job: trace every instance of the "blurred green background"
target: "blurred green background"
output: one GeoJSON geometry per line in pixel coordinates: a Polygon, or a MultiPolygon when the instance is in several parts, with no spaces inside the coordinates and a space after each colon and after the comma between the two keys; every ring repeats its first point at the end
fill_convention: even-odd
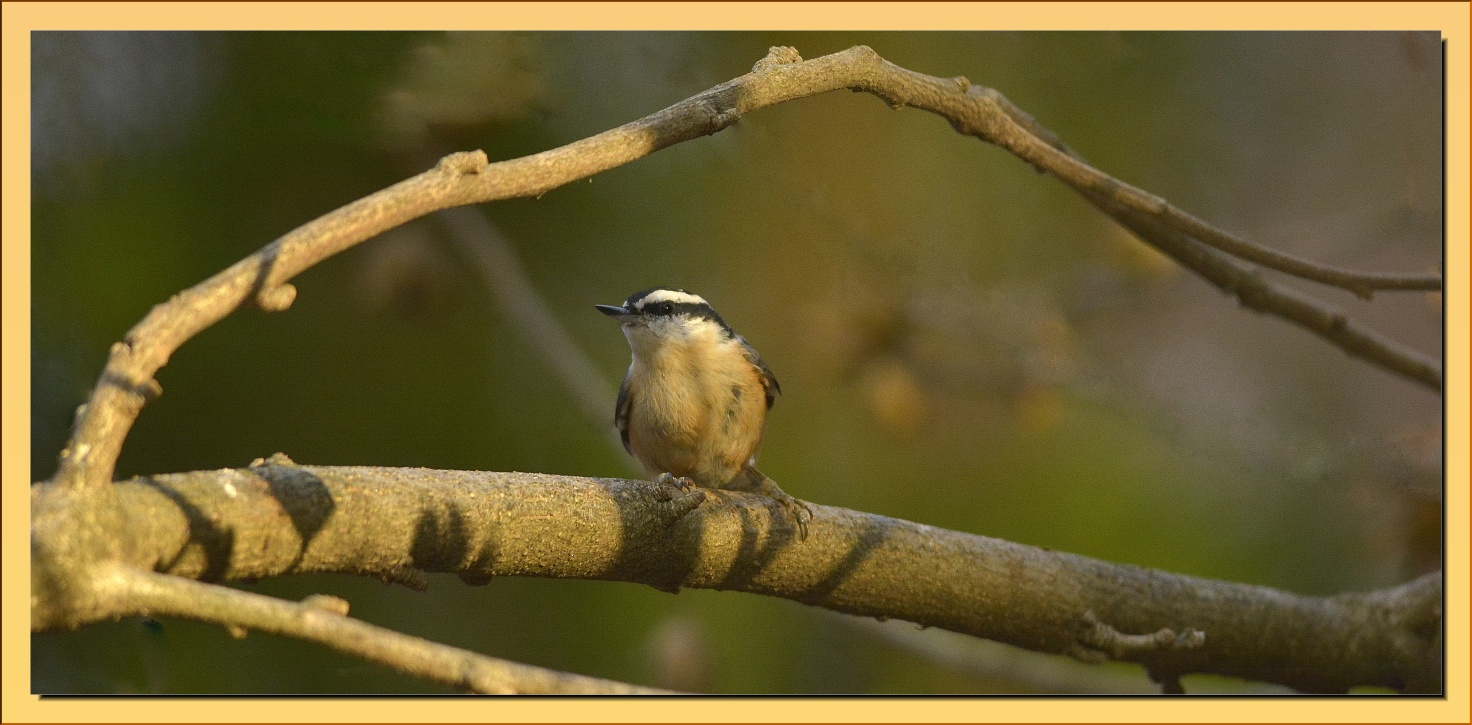
{"type": "MultiPolygon", "coordinates": [[[[623,476],[633,470],[608,439],[614,389],[629,359],[620,331],[591,308],[655,285],[699,292],[760,350],[783,384],[760,463],[797,497],[1122,562],[1319,594],[1388,586],[1441,565],[1441,397],[1362,362],[1280,320],[1250,313],[1123,232],[1058,183],[920,110],[893,111],[869,94],[833,93],[752,113],[734,127],[547,194],[475,208],[514,249],[532,283],[602,377],[604,415],[591,417],[514,324],[444,225],[424,220],[385,234],[303,273],[297,303],[283,315],[244,309],[184,345],[158,377],[166,393],[145,410],[122,452],[118,476],[238,466],[280,450],[304,464],[356,464],[623,476]]],[[[1441,266],[1442,53],[1436,33],[37,33],[33,33],[32,480],[45,480],[112,343],[155,305],[310,219],[425,168],[446,151],[483,148],[494,161],[537,152],[628,122],[745,72],[773,45],[794,45],[806,59],[865,43],[899,66],[998,88],[1098,167],[1244,237],[1315,260],[1367,270],[1426,272],[1441,266]]],[[[275,596],[337,593],[366,621],[499,657],[636,683],[728,693],[1152,692],[1138,667],[1091,667],[892,621],[881,625],[761,596],[595,582],[499,579],[479,588],[436,575],[427,594],[339,575],[242,585],[275,596]]],[[[33,690],[42,693],[433,693],[447,690],[299,642],[254,633],[242,641],[193,622],[131,620],[33,636],[33,690]]],[[[1368,304],[1348,294],[1289,281],[1430,356],[1443,348],[1440,295],[1389,293],[1368,304]]],[[[1188,677],[1187,691],[1259,689],[1239,683],[1188,677]]]]}

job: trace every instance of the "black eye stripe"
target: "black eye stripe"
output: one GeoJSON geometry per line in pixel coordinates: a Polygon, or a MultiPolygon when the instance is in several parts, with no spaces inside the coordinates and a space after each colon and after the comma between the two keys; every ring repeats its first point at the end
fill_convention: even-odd
{"type": "Polygon", "coordinates": [[[716,313],[707,305],[696,303],[678,303],[670,301],[661,302],[645,304],[640,311],[645,314],[656,316],[670,316],[678,314],[694,317],[708,317],[716,313]]]}
{"type": "MultiPolygon", "coordinates": [[[[625,308],[631,310],[640,315],[659,318],[681,315],[697,319],[705,319],[715,322],[728,337],[734,337],[735,333],[708,303],[690,302],[679,302],[671,300],[647,301],[647,297],[654,293],[669,288],[656,288],[632,294],[625,303],[625,308]]],[[[683,290],[668,290],[685,294],[690,294],[683,290]]]]}
{"type": "Polygon", "coordinates": [[[678,303],[666,301],[644,305],[641,314],[657,317],[672,317],[678,315],[682,315],[698,319],[706,319],[716,323],[729,335],[734,333],[717,312],[707,304],[695,303],[678,303]]]}

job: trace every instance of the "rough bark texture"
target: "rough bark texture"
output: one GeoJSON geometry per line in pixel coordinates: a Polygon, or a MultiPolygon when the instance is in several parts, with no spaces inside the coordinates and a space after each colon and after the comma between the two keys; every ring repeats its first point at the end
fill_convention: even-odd
{"type": "MultiPolygon", "coordinates": [[[[249,580],[290,573],[338,571],[412,583],[420,572],[451,572],[474,584],[499,576],[532,576],[630,581],[672,592],[686,586],[772,595],[851,614],[898,618],[1091,661],[1120,659],[1139,662],[1167,686],[1183,673],[1217,673],[1285,684],[1305,691],[1336,692],[1361,684],[1433,692],[1441,689],[1440,575],[1427,576],[1396,589],[1326,598],[1300,596],[1270,588],[1181,576],[816,504],[808,538],[799,542],[782,511],[763,498],[735,492],[697,491],[690,495],[652,482],[524,474],[351,467],[305,467],[282,459],[253,467],[146,477],[117,483],[117,515],[93,522],[68,516],[45,532],[48,542],[102,538],[117,545],[123,564],[206,581],[249,580]]],[[[51,580],[33,580],[33,628],[72,626],[117,614],[105,595],[50,595],[51,580]],[[94,602],[81,608],[61,602],[94,602]]],[[[38,510],[54,495],[68,495],[58,490],[37,495],[38,510]]],[[[50,560],[36,562],[38,573],[52,570],[50,560]]]]}

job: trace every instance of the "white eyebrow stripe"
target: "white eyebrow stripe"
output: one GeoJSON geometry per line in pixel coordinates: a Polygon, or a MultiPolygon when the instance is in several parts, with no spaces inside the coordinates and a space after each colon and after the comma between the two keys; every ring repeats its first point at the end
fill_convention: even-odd
{"type": "Polygon", "coordinates": [[[672,290],[657,290],[650,293],[634,304],[636,310],[642,309],[648,304],[663,302],[702,304],[707,304],[703,298],[689,293],[672,290]]]}

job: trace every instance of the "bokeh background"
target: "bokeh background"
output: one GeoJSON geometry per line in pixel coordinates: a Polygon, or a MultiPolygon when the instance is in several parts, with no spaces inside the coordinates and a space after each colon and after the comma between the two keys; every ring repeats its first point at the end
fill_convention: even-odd
{"type": "MultiPolygon", "coordinates": [[[[782,383],[761,467],[797,497],[1147,567],[1321,594],[1389,586],[1441,565],[1442,398],[1276,319],[1251,313],[1128,235],[1059,184],[1001,150],[955,134],[944,120],[863,94],[833,93],[749,114],[736,126],[542,196],[476,207],[481,238],[431,218],[387,233],[302,274],[297,303],[283,315],[243,309],[185,345],[158,376],[166,393],[144,411],[119,461],[119,476],[237,466],[281,450],[299,462],[620,475],[634,470],[609,439],[613,394],[629,356],[620,332],[591,307],[651,286],[679,286],[706,296],[762,353],[782,383]],[[476,244],[508,251],[598,377],[578,392],[554,371],[503,300],[506,280],[479,271],[476,244]]],[[[1442,53],[1437,33],[60,33],[33,33],[32,480],[45,480],[112,343],[153,306],[314,217],[428,167],[442,152],[478,148],[501,160],[559,146],[650,113],[746,71],[773,45],[793,45],[807,58],[865,43],[902,67],[996,87],[1100,168],[1246,238],[1329,264],[1380,271],[1435,272],[1442,262],[1442,53]]],[[[346,597],[363,620],[499,657],[637,683],[721,693],[1152,692],[1135,666],[1089,666],[898,622],[876,623],[756,595],[686,590],[674,596],[632,584],[503,578],[478,588],[436,575],[427,594],[344,576],[290,577],[239,586],[292,599],[320,591],[346,597]]],[[[173,621],[130,620],[32,636],[33,691],[44,693],[439,693],[447,689],[291,640],[173,621]]],[[[1373,301],[1289,280],[1415,349],[1441,356],[1441,296],[1386,292],[1373,301]]],[[[1264,691],[1262,685],[1191,676],[1187,691],[1264,691]]]]}

